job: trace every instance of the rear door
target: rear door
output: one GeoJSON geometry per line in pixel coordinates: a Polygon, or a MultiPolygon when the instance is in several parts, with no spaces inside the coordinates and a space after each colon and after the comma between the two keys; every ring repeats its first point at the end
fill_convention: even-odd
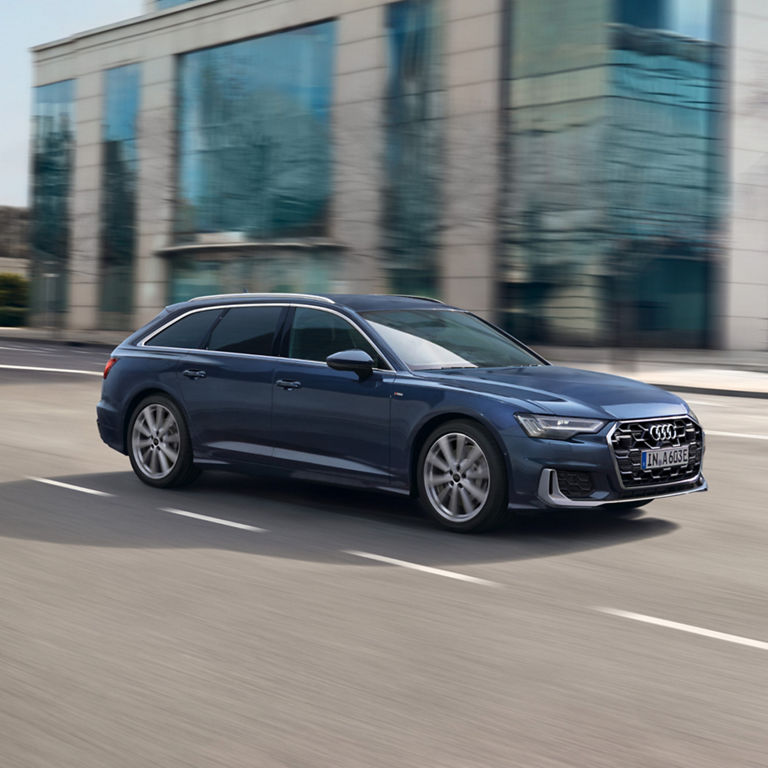
{"type": "Polygon", "coordinates": [[[285,358],[280,360],[275,370],[273,392],[273,428],[276,460],[301,475],[345,478],[371,486],[389,486],[389,432],[390,410],[395,374],[366,337],[346,318],[334,310],[309,307],[296,307],[291,315],[283,348],[285,358]],[[366,350],[379,366],[368,379],[360,381],[356,373],[332,370],[324,361],[329,354],[354,348],[366,350]]]}
{"type": "Polygon", "coordinates": [[[204,343],[205,348],[187,355],[179,377],[185,407],[188,415],[197,457],[209,461],[259,463],[269,462],[273,453],[271,434],[273,385],[275,367],[274,346],[279,328],[287,309],[285,305],[261,304],[227,307],[204,343]]]}

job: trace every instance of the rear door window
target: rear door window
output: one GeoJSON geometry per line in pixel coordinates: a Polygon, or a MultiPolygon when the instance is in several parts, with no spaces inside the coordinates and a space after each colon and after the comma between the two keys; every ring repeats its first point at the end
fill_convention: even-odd
{"type": "Polygon", "coordinates": [[[244,354],[268,356],[272,355],[275,336],[284,307],[280,306],[252,306],[230,308],[214,329],[207,347],[210,350],[244,354]]]}
{"type": "Polygon", "coordinates": [[[158,333],[144,343],[145,346],[196,349],[201,347],[214,321],[222,313],[220,308],[190,313],[158,333]]]}

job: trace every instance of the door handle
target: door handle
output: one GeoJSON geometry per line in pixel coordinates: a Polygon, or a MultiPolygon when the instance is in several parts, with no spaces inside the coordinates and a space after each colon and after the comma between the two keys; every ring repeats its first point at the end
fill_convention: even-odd
{"type": "Polygon", "coordinates": [[[202,370],[188,369],[183,371],[183,375],[191,379],[201,379],[206,377],[207,375],[206,371],[202,370]]]}
{"type": "Polygon", "coordinates": [[[302,383],[300,381],[279,379],[275,382],[276,386],[288,390],[298,389],[302,387],[302,383]]]}

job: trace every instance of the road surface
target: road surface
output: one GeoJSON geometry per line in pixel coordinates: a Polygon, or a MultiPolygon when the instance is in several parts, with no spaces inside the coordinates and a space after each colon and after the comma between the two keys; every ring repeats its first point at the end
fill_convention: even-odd
{"type": "Polygon", "coordinates": [[[711,492],[654,503],[626,517],[579,512],[525,516],[493,535],[461,536],[435,530],[411,503],[397,497],[208,472],[190,489],[164,492],[141,485],[126,460],[100,443],[94,420],[106,350],[0,342],[0,749],[4,768],[109,768],[158,766],[388,768],[540,768],[766,767],[768,757],[768,400],[691,395],[690,399],[709,432],[705,468],[711,492]]]}

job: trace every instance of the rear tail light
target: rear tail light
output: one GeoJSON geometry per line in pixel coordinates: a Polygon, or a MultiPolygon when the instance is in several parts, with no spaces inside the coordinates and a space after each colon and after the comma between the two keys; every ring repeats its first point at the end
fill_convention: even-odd
{"type": "Polygon", "coordinates": [[[107,362],[104,369],[103,374],[103,378],[106,379],[110,371],[116,362],[117,362],[118,358],[112,357],[107,362]]]}

